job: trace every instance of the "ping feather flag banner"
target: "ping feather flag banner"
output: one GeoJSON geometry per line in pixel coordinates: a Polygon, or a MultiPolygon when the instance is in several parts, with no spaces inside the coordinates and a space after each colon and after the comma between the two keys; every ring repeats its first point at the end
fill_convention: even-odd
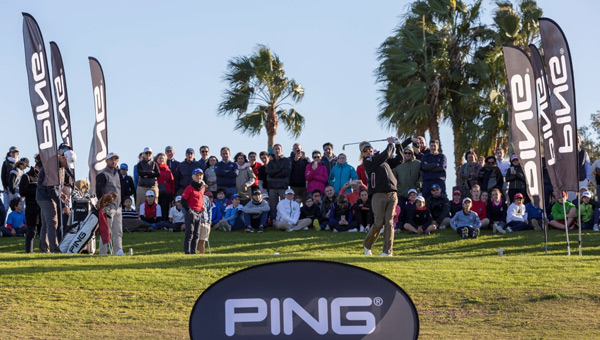
{"type": "Polygon", "coordinates": [[[105,160],[108,153],[107,124],[106,109],[105,84],[103,72],[100,64],[97,59],[89,56],[89,62],[91,74],[94,100],[95,114],[95,121],[88,162],[90,174],[90,191],[95,195],[95,183],[97,174],[104,170],[106,166],[105,160]]]}
{"type": "Polygon", "coordinates": [[[71,125],[69,105],[66,82],[66,75],[65,75],[63,62],[61,54],[57,44],[53,40],[50,43],[51,54],[52,74],[57,110],[57,115],[60,132],[63,142],[67,144],[73,148],[72,134],[71,125]]]}

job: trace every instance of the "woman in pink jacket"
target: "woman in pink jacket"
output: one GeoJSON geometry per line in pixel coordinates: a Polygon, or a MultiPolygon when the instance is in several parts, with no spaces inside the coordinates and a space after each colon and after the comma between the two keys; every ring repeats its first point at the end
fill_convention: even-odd
{"type": "Polygon", "coordinates": [[[320,190],[320,192],[324,192],[324,189],[328,181],[328,175],[326,167],[321,163],[321,153],[315,149],[312,154],[313,161],[306,166],[305,175],[307,183],[307,193],[311,193],[315,190],[320,190]]]}

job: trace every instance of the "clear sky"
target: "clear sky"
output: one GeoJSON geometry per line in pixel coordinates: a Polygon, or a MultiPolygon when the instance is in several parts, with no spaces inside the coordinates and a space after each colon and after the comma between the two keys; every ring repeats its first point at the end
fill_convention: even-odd
{"type": "MultiPolygon", "coordinates": [[[[50,41],[56,41],[61,50],[65,68],[73,129],[73,144],[78,157],[77,168],[78,178],[88,173],[87,162],[92,135],[94,111],[88,56],[96,57],[102,65],[106,81],[109,150],[119,154],[122,162],[132,165],[137,162],[137,154],[147,145],[157,153],[169,145],[175,146],[177,160],[183,159],[186,147],[194,147],[199,158],[199,146],[207,144],[215,156],[222,146],[229,146],[233,153],[266,150],[266,133],[252,138],[234,131],[234,117],[217,117],[216,112],[225,88],[223,77],[229,58],[251,53],[257,44],[266,44],[281,57],[288,76],[295,79],[305,87],[305,98],[296,108],[307,119],[304,131],[297,140],[308,153],[330,140],[334,145],[336,154],[342,152],[342,144],[384,138],[394,133],[377,121],[379,93],[373,72],[377,66],[376,49],[393,31],[406,11],[409,1],[194,1],[14,1],[0,0],[0,117],[1,121],[0,150],[4,156],[10,145],[18,145],[22,155],[31,158],[37,150],[33,116],[30,104],[25,66],[21,12],[31,13],[40,25],[48,53],[50,41]]],[[[600,109],[597,86],[599,45],[600,40],[596,32],[600,2],[591,0],[570,1],[540,0],[538,4],[547,16],[559,22],[569,41],[574,67],[579,125],[588,124],[590,114],[600,109]]],[[[442,125],[442,146],[448,158],[448,184],[453,185],[454,179],[451,131],[449,125],[442,125]]],[[[275,139],[289,155],[294,140],[281,128],[275,139]]],[[[357,165],[358,147],[354,145],[346,149],[350,164],[357,165]]],[[[484,21],[490,24],[494,3],[486,0],[484,21]]],[[[374,143],[375,148],[382,148],[385,143],[374,143]]]]}

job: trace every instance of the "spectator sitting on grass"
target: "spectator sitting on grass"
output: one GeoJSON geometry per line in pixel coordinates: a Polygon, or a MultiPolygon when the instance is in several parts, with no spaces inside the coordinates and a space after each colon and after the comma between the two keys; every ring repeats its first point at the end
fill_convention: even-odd
{"type": "Polygon", "coordinates": [[[262,199],[262,194],[260,190],[257,189],[252,192],[251,200],[242,208],[243,216],[245,227],[245,232],[253,233],[257,229],[259,234],[260,233],[264,232],[264,229],[267,224],[268,214],[269,216],[270,207],[268,202],[262,199]]]}
{"type": "Polygon", "coordinates": [[[577,210],[574,204],[567,200],[567,196],[566,192],[563,192],[563,197],[559,198],[554,204],[551,209],[553,220],[548,223],[553,228],[565,230],[565,210],[566,208],[566,222],[569,229],[573,229],[576,222],[577,216],[577,210]],[[563,207],[563,201],[565,205],[565,208],[564,210],[563,207]]]}
{"type": "Polygon", "coordinates": [[[492,225],[492,229],[493,233],[505,234],[507,232],[504,229],[506,225],[507,215],[507,208],[506,203],[502,201],[502,196],[500,190],[496,188],[493,188],[491,194],[492,198],[487,204],[487,215],[492,225]]]}
{"type": "Polygon", "coordinates": [[[539,231],[543,230],[542,224],[543,214],[543,210],[535,206],[534,206],[533,202],[528,202],[530,203],[525,204],[526,210],[528,217],[528,223],[535,229],[533,230],[539,231]]]}
{"type": "Polygon", "coordinates": [[[224,218],[219,221],[214,227],[216,230],[229,231],[235,230],[242,229],[244,225],[244,221],[242,219],[242,209],[243,207],[240,203],[240,198],[238,194],[232,194],[231,204],[226,207],[225,211],[224,218]]]}
{"type": "Polygon", "coordinates": [[[340,193],[335,203],[331,206],[329,216],[329,227],[335,232],[356,232],[359,230],[357,228],[358,224],[353,218],[352,210],[350,205],[345,195],[340,193]]]}
{"type": "Polygon", "coordinates": [[[432,230],[433,232],[436,228],[436,225],[433,221],[432,215],[426,206],[424,197],[418,196],[415,202],[415,209],[408,214],[407,219],[404,225],[404,229],[408,230],[411,233],[420,234],[424,234],[429,235],[432,230]]]}
{"type": "Polygon", "coordinates": [[[310,219],[315,230],[319,231],[320,227],[319,220],[321,218],[321,214],[320,207],[315,204],[313,197],[310,196],[305,199],[304,205],[300,208],[300,218],[301,220],[306,218],[310,219]]]}
{"type": "Polygon", "coordinates": [[[360,196],[360,191],[363,190],[367,190],[367,186],[360,180],[350,180],[341,188],[339,194],[345,193],[346,197],[347,198],[350,205],[354,205],[359,198],[360,196]],[[350,193],[346,193],[349,186],[352,190],[353,191],[350,193]]]}
{"type": "Polygon", "coordinates": [[[408,199],[405,203],[404,206],[400,206],[401,210],[401,214],[400,214],[398,223],[401,226],[396,228],[403,228],[404,224],[408,219],[408,217],[412,212],[415,208],[415,201],[418,195],[417,190],[415,189],[412,189],[408,190],[408,199]]]}
{"type": "Polygon", "coordinates": [[[10,201],[9,206],[12,212],[10,212],[6,221],[6,227],[0,227],[0,237],[3,234],[7,236],[24,236],[26,231],[27,227],[25,223],[25,215],[22,208],[22,204],[19,198],[15,198],[10,201]]]}
{"type": "Polygon", "coordinates": [[[582,204],[580,205],[581,213],[582,229],[592,229],[595,231],[600,231],[598,225],[599,212],[600,204],[596,201],[591,198],[591,194],[589,191],[585,191],[581,196],[582,204]]]}
{"type": "Polygon", "coordinates": [[[338,197],[335,194],[335,190],[332,185],[327,185],[325,188],[325,196],[322,201],[321,208],[321,217],[322,215],[321,224],[321,228],[325,230],[330,230],[328,223],[329,223],[329,218],[331,207],[338,197]]]}
{"type": "Polygon", "coordinates": [[[528,223],[526,208],[523,202],[523,195],[518,192],[514,195],[513,202],[509,207],[507,211],[507,219],[506,217],[507,224],[506,231],[509,232],[526,230],[534,228],[528,223]]]}
{"type": "Polygon", "coordinates": [[[145,231],[153,231],[152,226],[146,224],[140,220],[138,213],[133,207],[132,204],[133,202],[131,197],[126,197],[123,202],[122,217],[122,223],[123,229],[129,232],[133,232],[138,231],[142,232],[145,231]]]}
{"type": "Polygon", "coordinates": [[[227,207],[231,204],[231,202],[226,196],[226,190],[223,188],[218,188],[216,191],[216,198],[214,199],[215,207],[216,208],[221,211],[221,216],[225,216],[225,211],[227,207]]]}
{"type": "Polygon", "coordinates": [[[294,196],[294,191],[288,188],[284,193],[286,197],[277,204],[277,216],[274,225],[277,229],[289,231],[294,231],[301,230],[308,227],[313,222],[308,218],[300,220],[300,205],[293,200],[294,196]]]}
{"type": "Polygon", "coordinates": [[[147,225],[152,226],[155,230],[164,229],[167,227],[167,223],[162,218],[160,205],[155,202],[155,194],[154,190],[148,190],[146,193],[146,198],[144,203],[140,205],[139,214],[141,221],[147,225]]]}
{"type": "Polygon", "coordinates": [[[369,197],[367,189],[364,188],[359,191],[360,198],[353,204],[353,214],[359,226],[359,232],[368,232],[371,226],[374,222],[374,216],[372,210],[371,204],[371,200],[369,197]]]}
{"type": "Polygon", "coordinates": [[[431,194],[427,200],[426,204],[427,208],[431,215],[433,219],[432,223],[437,227],[433,229],[436,229],[442,225],[449,225],[450,217],[449,213],[450,209],[449,201],[446,195],[441,190],[440,185],[434,184],[431,188],[431,194]]]}
{"type": "Polygon", "coordinates": [[[480,235],[481,222],[478,216],[475,212],[471,211],[472,201],[470,197],[464,198],[462,203],[463,207],[462,211],[455,214],[450,223],[450,226],[464,239],[469,237],[476,238],[480,235]]]}
{"type": "Polygon", "coordinates": [[[476,184],[472,187],[471,191],[472,205],[472,209],[478,216],[480,220],[482,228],[487,228],[491,222],[487,217],[487,207],[486,203],[481,200],[481,192],[480,186],[476,184]]]}
{"type": "Polygon", "coordinates": [[[185,231],[185,213],[181,205],[181,196],[177,196],[175,199],[175,205],[170,208],[169,213],[169,230],[174,232],[185,231]]]}
{"type": "MultiPolygon", "coordinates": [[[[462,195],[461,190],[457,189],[454,189],[453,192],[452,200],[450,202],[450,219],[455,216],[455,214],[461,211],[462,209],[462,195]]],[[[443,224],[438,228],[441,229],[445,229],[448,225],[449,227],[449,221],[448,224],[443,224]]]]}
{"type": "Polygon", "coordinates": [[[206,191],[205,194],[210,200],[213,208],[212,210],[211,221],[211,225],[213,225],[213,226],[221,220],[223,216],[221,214],[221,210],[217,208],[214,202],[215,202],[213,194],[211,191],[206,191]]]}

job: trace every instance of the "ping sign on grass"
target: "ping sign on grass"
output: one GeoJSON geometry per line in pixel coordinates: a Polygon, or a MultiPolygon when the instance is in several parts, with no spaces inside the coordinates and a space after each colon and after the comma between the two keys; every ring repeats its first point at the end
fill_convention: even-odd
{"type": "Polygon", "coordinates": [[[248,268],[224,277],[205,290],[197,300],[190,316],[189,329],[191,339],[215,340],[222,339],[266,340],[271,339],[337,339],[394,340],[417,339],[419,330],[418,314],[410,297],[397,285],[387,278],[366,269],[334,262],[301,260],[270,263],[248,268]]]}

